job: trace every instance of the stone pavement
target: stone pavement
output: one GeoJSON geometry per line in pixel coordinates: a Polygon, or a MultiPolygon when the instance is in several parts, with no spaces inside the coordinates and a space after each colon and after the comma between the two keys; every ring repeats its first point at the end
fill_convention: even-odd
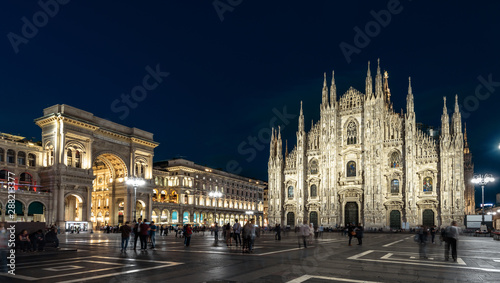
{"type": "Polygon", "coordinates": [[[60,236],[61,247],[74,251],[67,251],[44,253],[34,253],[17,257],[15,276],[0,275],[0,282],[188,282],[370,282],[500,282],[500,241],[494,241],[490,238],[460,237],[458,251],[458,263],[444,261],[444,247],[440,243],[428,244],[428,259],[420,259],[417,244],[413,242],[413,234],[404,234],[366,233],[361,247],[354,238],[352,247],[347,245],[348,238],[336,233],[325,233],[320,239],[314,240],[307,249],[299,248],[297,239],[293,233],[283,236],[282,241],[276,241],[273,234],[265,234],[256,240],[255,250],[252,254],[241,253],[241,249],[234,246],[229,247],[221,240],[218,244],[214,244],[214,238],[208,232],[204,235],[194,234],[190,247],[184,247],[182,238],[176,238],[171,233],[167,236],[157,236],[157,249],[143,252],[130,249],[125,253],[120,252],[120,234],[70,234],[60,236]]]}

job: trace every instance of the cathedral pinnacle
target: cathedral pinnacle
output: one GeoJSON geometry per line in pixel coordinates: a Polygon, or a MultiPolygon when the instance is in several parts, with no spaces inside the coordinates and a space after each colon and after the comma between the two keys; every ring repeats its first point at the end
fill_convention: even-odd
{"type": "Polygon", "coordinates": [[[377,73],[375,79],[375,98],[378,98],[385,99],[381,96],[383,96],[382,75],[381,76],[380,65],[380,59],[377,59],[378,64],[377,69],[377,73]]]}
{"type": "Polygon", "coordinates": [[[455,100],[455,113],[459,113],[458,97],[458,96],[456,93],[455,100]]]}
{"type": "Polygon", "coordinates": [[[336,99],[336,88],[334,75],[334,71],[332,69],[332,78],[330,90],[330,103],[332,109],[335,105],[336,99]]]}
{"type": "Polygon", "coordinates": [[[372,80],[370,66],[370,61],[368,61],[367,76],[365,82],[365,92],[368,98],[372,98],[373,96],[372,84],[372,80]]]}
{"type": "Polygon", "coordinates": [[[326,90],[327,85],[326,76],[326,72],[324,72],[324,82],[323,86],[326,90]]]}

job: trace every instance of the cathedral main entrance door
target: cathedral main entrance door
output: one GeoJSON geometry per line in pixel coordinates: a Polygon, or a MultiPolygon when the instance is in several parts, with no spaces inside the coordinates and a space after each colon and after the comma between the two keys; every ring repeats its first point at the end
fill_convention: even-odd
{"type": "Polygon", "coordinates": [[[292,212],[288,212],[287,215],[287,226],[291,226],[289,227],[294,228],[295,224],[295,220],[294,213],[292,212]]]}
{"type": "Polygon", "coordinates": [[[431,209],[427,209],[423,211],[423,225],[429,227],[434,226],[434,213],[431,209]]]}
{"type": "Polygon", "coordinates": [[[345,206],[345,225],[347,225],[349,223],[353,223],[356,225],[359,223],[358,218],[358,206],[356,202],[347,202],[345,206]]]}
{"type": "Polygon", "coordinates": [[[310,213],[310,223],[312,223],[314,227],[319,226],[318,223],[318,213],[314,211],[310,213]]]}
{"type": "Polygon", "coordinates": [[[390,228],[393,229],[401,229],[401,215],[400,211],[396,210],[392,210],[390,213],[390,228]]]}

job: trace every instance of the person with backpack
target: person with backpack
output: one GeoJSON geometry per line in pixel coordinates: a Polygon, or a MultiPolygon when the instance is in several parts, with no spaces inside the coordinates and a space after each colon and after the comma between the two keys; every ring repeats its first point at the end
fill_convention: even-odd
{"type": "Polygon", "coordinates": [[[191,239],[192,233],[193,235],[193,231],[191,225],[192,224],[187,224],[185,228],[185,230],[184,234],[185,240],[184,242],[186,247],[189,247],[191,239]]]}

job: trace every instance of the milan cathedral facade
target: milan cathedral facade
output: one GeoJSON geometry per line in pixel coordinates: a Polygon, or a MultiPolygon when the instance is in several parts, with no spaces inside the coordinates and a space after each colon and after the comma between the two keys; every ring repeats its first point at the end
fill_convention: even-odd
{"type": "Polygon", "coordinates": [[[323,84],[320,120],[313,124],[309,132],[305,132],[304,117],[301,104],[297,135],[297,144],[289,154],[287,148],[283,154],[283,144],[280,131],[273,130],[268,167],[269,193],[269,207],[268,220],[270,225],[279,224],[293,227],[305,220],[316,225],[330,226],[362,223],[365,227],[397,229],[419,225],[448,225],[453,220],[463,223],[465,212],[474,208],[473,193],[465,191],[474,188],[465,184],[464,171],[464,154],[470,157],[469,149],[464,144],[461,116],[456,96],[454,108],[450,123],[445,96],[439,137],[418,128],[414,110],[414,99],[410,80],[407,95],[406,113],[397,113],[393,110],[387,72],[382,75],[378,64],[374,89],[368,62],[365,95],[351,87],[338,101],[334,77],[328,90],[326,76],[323,84]]]}

